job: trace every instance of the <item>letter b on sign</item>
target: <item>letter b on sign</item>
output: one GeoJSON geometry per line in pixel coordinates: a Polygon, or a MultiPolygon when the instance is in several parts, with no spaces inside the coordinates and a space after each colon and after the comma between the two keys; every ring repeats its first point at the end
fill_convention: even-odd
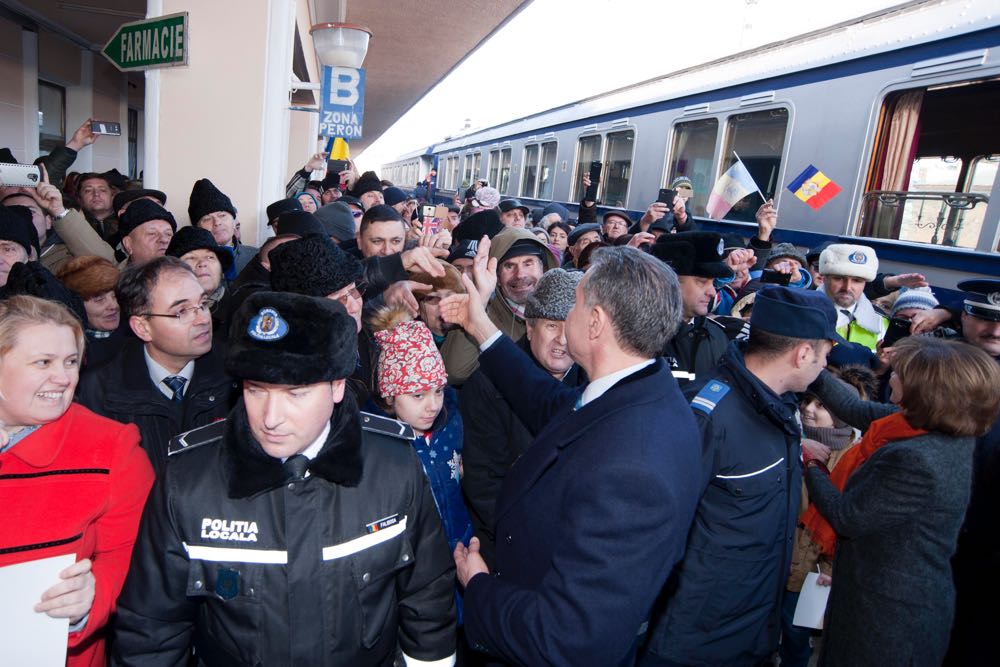
{"type": "Polygon", "coordinates": [[[363,116],[365,93],[365,70],[345,67],[324,67],[322,80],[320,133],[326,136],[338,136],[354,140],[362,138],[363,116]],[[341,120],[331,121],[323,121],[328,118],[341,120]]]}
{"type": "Polygon", "coordinates": [[[361,79],[358,70],[340,67],[332,67],[329,104],[339,106],[355,107],[360,98],[359,88],[361,79]]]}

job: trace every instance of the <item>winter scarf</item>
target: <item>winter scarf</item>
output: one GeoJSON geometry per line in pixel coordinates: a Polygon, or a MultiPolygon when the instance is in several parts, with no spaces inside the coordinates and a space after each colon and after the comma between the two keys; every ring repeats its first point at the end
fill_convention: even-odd
{"type": "Polygon", "coordinates": [[[827,427],[814,427],[803,425],[803,437],[815,440],[827,446],[833,451],[837,451],[845,449],[850,446],[854,439],[854,429],[846,424],[841,423],[841,426],[827,427]]]}
{"type": "MultiPolygon", "coordinates": [[[[876,451],[884,445],[894,441],[907,439],[926,434],[926,430],[911,427],[901,412],[897,412],[883,418],[873,421],[859,443],[844,454],[830,475],[831,481],[842,492],[850,476],[857,469],[876,451]]],[[[833,556],[836,543],[836,533],[812,502],[802,517],[802,523],[812,539],[820,548],[824,555],[833,556]]]]}

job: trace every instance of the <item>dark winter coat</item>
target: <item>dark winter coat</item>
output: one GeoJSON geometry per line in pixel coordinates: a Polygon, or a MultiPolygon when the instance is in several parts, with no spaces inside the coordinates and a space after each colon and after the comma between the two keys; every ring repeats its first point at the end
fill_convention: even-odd
{"type": "MultiPolygon", "coordinates": [[[[495,523],[495,504],[505,477],[510,469],[532,442],[534,437],[483,371],[478,369],[463,385],[460,405],[465,433],[463,457],[464,473],[462,484],[476,536],[480,539],[482,555],[491,569],[495,563],[496,548],[494,527],[495,523]]],[[[586,384],[586,374],[575,364],[561,382],[568,387],[581,387],[586,384]]],[[[525,336],[517,345],[531,357],[530,347],[525,336]]]]}
{"type": "Polygon", "coordinates": [[[701,316],[694,318],[691,322],[683,323],[677,333],[666,345],[663,354],[680,386],[684,388],[689,383],[696,381],[712,371],[717,367],[727,348],[730,339],[724,326],[710,317],[701,316]]]}
{"type": "MultiPolygon", "coordinates": [[[[823,471],[810,468],[806,478],[810,498],[838,535],[833,581],[828,604],[820,664],[830,666],[939,666],[945,656],[954,612],[955,594],[950,563],[970,495],[974,439],[933,433],[888,443],[879,448],[851,476],[841,493],[823,471]]],[[[875,420],[895,412],[895,406],[861,400],[826,371],[812,388],[829,410],[852,426],[864,430],[875,420]]]]}
{"type": "Polygon", "coordinates": [[[701,433],[702,453],[701,497],[692,529],[687,540],[687,550],[664,606],[652,621],[648,648],[651,665],[663,660],[682,665],[757,666],[776,650],[779,637],[781,602],[789,572],[801,491],[800,431],[794,394],[776,395],[745,368],[741,344],[732,342],[717,370],[685,388],[701,433]]]}
{"type": "Polygon", "coordinates": [[[604,394],[579,409],[573,409],[582,391],[562,384],[543,371],[508,338],[503,337],[479,357],[481,367],[536,438],[505,479],[496,505],[497,565],[493,575],[478,574],[468,582],[465,599],[466,636],[474,647],[521,665],[633,665],[639,636],[672,568],[680,560],[699,492],[699,458],[696,429],[691,414],[662,359],[619,381],[604,394]]]}
{"type": "Polygon", "coordinates": [[[311,665],[392,666],[398,650],[423,661],[445,660],[455,652],[454,566],[424,473],[411,448],[400,439],[362,430],[356,406],[349,398],[335,410],[328,439],[302,481],[290,481],[280,460],[269,457],[252,437],[242,401],[227,420],[185,435],[188,445],[173,455],[153,490],[140,529],[128,576],[119,603],[112,665],[183,666],[192,643],[203,666],[311,665]]]}
{"type": "Polygon", "coordinates": [[[208,353],[195,361],[194,373],[179,405],[172,402],[154,385],[149,375],[143,351],[143,343],[136,338],[126,342],[118,356],[98,369],[82,375],[77,392],[77,401],[99,415],[124,423],[133,423],[138,426],[142,439],[141,444],[159,477],[166,464],[168,442],[176,435],[225,417],[237,398],[238,386],[224,371],[222,350],[216,346],[208,353]]]}

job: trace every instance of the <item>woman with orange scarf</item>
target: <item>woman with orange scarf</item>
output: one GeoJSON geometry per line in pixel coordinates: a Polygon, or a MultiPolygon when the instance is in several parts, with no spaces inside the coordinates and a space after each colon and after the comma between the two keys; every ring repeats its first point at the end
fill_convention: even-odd
{"type": "Polygon", "coordinates": [[[807,486],[813,505],[802,518],[807,530],[825,553],[835,553],[833,582],[828,606],[820,666],[940,665],[947,649],[955,597],[950,562],[969,498],[974,438],[989,428],[1000,409],[1000,367],[985,353],[971,345],[927,337],[911,337],[893,347],[892,406],[861,400],[826,371],[810,388],[831,411],[847,423],[864,431],[863,440],[842,458],[832,476],[821,462],[804,454],[807,486]]]}

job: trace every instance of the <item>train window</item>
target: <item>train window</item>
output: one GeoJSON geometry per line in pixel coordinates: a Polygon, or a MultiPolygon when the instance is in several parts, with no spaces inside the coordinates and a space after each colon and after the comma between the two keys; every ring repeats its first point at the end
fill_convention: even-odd
{"type": "Polygon", "coordinates": [[[674,127],[673,139],[666,184],[670,183],[679,176],[686,176],[692,180],[694,194],[688,207],[697,215],[704,215],[708,197],[714,184],[712,169],[719,123],[715,117],[693,121],[677,123],[674,127]]]}
{"type": "MultiPolygon", "coordinates": [[[[734,115],[728,118],[725,146],[722,155],[720,175],[735,163],[737,153],[766,199],[772,199],[780,186],[778,179],[788,120],[788,109],[778,108],[734,115]]],[[[761,203],[760,195],[756,191],[738,201],[724,218],[730,220],[754,221],[756,212],[761,203]]]]}
{"type": "Polygon", "coordinates": [[[448,158],[448,189],[457,190],[458,186],[459,172],[459,160],[457,156],[452,156],[448,158]]]}
{"type": "Polygon", "coordinates": [[[589,173],[590,163],[601,159],[602,136],[598,135],[579,137],[577,150],[576,179],[573,196],[575,201],[581,200],[584,194],[584,189],[582,181],[584,175],[589,173]]]}
{"type": "Polygon", "coordinates": [[[552,199],[556,160],[557,148],[556,142],[548,142],[541,145],[541,157],[538,178],[537,198],[547,200],[552,199]]]}
{"type": "Polygon", "coordinates": [[[946,85],[897,91],[886,96],[882,106],[861,208],[861,235],[956,247],[976,248],[980,242],[989,195],[996,177],[997,155],[1000,151],[1000,139],[995,131],[995,110],[1000,103],[1000,80],[960,82],[946,85]]]}
{"type": "Polygon", "coordinates": [[[536,185],[538,166],[539,145],[534,144],[525,147],[524,154],[524,166],[520,194],[524,197],[534,198],[536,193],[536,185]]]}
{"type": "Polygon", "coordinates": [[[511,148],[506,148],[501,150],[499,176],[497,188],[500,193],[505,194],[507,193],[511,168],[511,148]]]}
{"type": "Polygon", "coordinates": [[[634,130],[608,133],[605,161],[603,200],[606,206],[625,207],[630,177],[634,143],[634,130]]]}
{"type": "Polygon", "coordinates": [[[471,154],[467,154],[464,158],[463,173],[462,188],[467,188],[472,185],[474,172],[473,169],[473,158],[471,154]]]}
{"type": "MultiPolygon", "coordinates": [[[[473,154],[473,180],[478,180],[481,176],[481,169],[482,155],[479,151],[473,154]]],[[[491,183],[492,186],[492,180],[491,183]]]]}
{"type": "Polygon", "coordinates": [[[498,183],[498,176],[500,152],[497,150],[493,150],[488,153],[488,165],[487,178],[491,185],[498,183]]]}

